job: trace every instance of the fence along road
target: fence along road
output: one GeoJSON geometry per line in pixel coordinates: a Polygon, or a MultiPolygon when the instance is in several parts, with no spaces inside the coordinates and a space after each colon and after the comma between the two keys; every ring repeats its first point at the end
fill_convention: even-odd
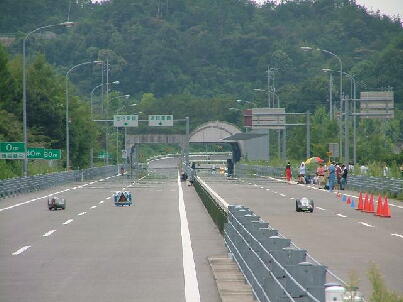
{"type": "Polygon", "coordinates": [[[383,218],[377,217],[372,214],[362,213],[351,208],[331,193],[321,191],[306,186],[292,185],[266,178],[247,178],[236,180],[226,180],[223,176],[199,173],[200,177],[222,198],[229,204],[240,204],[248,207],[286,237],[290,239],[298,246],[307,250],[309,254],[344,280],[348,282],[351,272],[355,271],[360,277],[360,288],[367,298],[371,293],[370,286],[367,276],[370,262],[376,263],[385,279],[387,286],[396,291],[402,291],[403,261],[403,210],[392,208],[392,218],[383,218]],[[315,213],[296,213],[295,208],[295,199],[304,196],[313,199],[315,203],[315,213]]]}
{"type": "MultiPolygon", "coordinates": [[[[0,283],[1,301],[176,301],[186,301],[183,253],[181,231],[181,220],[179,212],[179,189],[176,172],[172,177],[173,166],[162,165],[170,171],[156,175],[150,175],[133,185],[119,175],[94,182],[74,183],[70,185],[21,195],[2,200],[1,205],[7,207],[40,197],[44,197],[16,207],[0,212],[0,283]],[[124,187],[132,191],[136,205],[129,207],[115,207],[111,199],[112,192],[124,187]],[[46,203],[46,195],[70,189],[60,194],[68,200],[66,210],[48,211],[46,203]]],[[[225,253],[223,240],[198,198],[193,188],[182,185],[183,197],[196,272],[198,290],[202,301],[219,301],[214,280],[207,261],[207,256],[225,253]]],[[[190,285],[196,285],[192,280],[190,285]]]]}

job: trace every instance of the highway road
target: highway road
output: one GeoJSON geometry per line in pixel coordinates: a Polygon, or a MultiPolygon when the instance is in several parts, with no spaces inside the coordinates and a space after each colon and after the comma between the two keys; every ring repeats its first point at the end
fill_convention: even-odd
{"type": "MultiPolygon", "coordinates": [[[[200,170],[199,176],[220,196],[229,204],[240,204],[250,208],[265,221],[269,223],[287,238],[291,239],[298,247],[306,249],[310,255],[344,280],[348,281],[353,271],[359,276],[361,291],[368,297],[371,291],[367,273],[371,263],[376,263],[384,277],[388,287],[403,294],[403,203],[396,201],[391,201],[392,218],[382,218],[355,210],[344,203],[335,194],[310,186],[284,183],[268,177],[251,177],[234,180],[228,180],[221,175],[200,170]],[[303,196],[313,199],[316,207],[314,213],[296,213],[295,208],[295,199],[303,196]]],[[[358,193],[346,192],[354,195],[358,193]]]]}
{"type": "Polygon", "coordinates": [[[152,162],[154,173],[134,182],[130,181],[125,177],[115,175],[89,182],[72,184],[0,200],[0,301],[5,302],[34,301],[48,302],[61,301],[198,301],[215,302],[219,300],[214,279],[207,260],[208,256],[226,254],[223,239],[193,189],[178,182],[175,160],[152,162]],[[112,192],[126,188],[134,193],[135,206],[116,208],[111,200],[112,192]],[[46,201],[50,194],[64,196],[67,201],[66,210],[48,211],[46,201]]]}

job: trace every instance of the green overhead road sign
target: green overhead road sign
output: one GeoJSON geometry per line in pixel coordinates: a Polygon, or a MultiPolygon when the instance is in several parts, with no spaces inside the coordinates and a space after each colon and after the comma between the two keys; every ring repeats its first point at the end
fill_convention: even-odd
{"type": "Polygon", "coordinates": [[[32,148],[28,147],[27,150],[27,155],[28,159],[43,159],[44,157],[44,148],[32,148]]]}
{"type": "Polygon", "coordinates": [[[25,157],[25,144],[22,142],[2,142],[4,143],[0,143],[0,159],[24,159],[25,157]]]}
{"type": "Polygon", "coordinates": [[[149,115],[149,126],[173,126],[173,115],[149,115]]]}
{"type": "Polygon", "coordinates": [[[46,160],[60,160],[61,158],[61,150],[59,149],[44,149],[44,157],[42,157],[46,160]]]}
{"type": "Polygon", "coordinates": [[[103,151],[101,151],[100,153],[99,151],[97,158],[100,159],[105,159],[107,157],[110,159],[112,159],[112,155],[103,151]]]}
{"type": "Polygon", "coordinates": [[[114,126],[117,127],[138,127],[138,115],[114,115],[114,126]]]}

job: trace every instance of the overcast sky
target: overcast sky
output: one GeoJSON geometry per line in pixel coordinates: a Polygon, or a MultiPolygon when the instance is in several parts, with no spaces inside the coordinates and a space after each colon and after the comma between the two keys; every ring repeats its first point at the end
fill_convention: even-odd
{"type": "MultiPolygon", "coordinates": [[[[391,16],[395,16],[400,15],[398,16],[403,17],[403,0],[356,0],[356,3],[364,6],[371,10],[376,11],[379,9],[382,13],[391,16]]],[[[263,3],[266,1],[264,0],[255,0],[255,2],[259,3],[263,3]]]]}

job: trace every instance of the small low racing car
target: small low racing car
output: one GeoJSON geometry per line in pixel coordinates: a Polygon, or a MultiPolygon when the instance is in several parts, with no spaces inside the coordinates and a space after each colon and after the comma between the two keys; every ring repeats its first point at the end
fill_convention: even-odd
{"type": "Polygon", "coordinates": [[[50,210],[54,210],[63,209],[63,211],[66,207],[66,201],[64,198],[56,197],[58,196],[53,196],[48,198],[48,209],[50,210]]]}
{"type": "Polygon", "coordinates": [[[296,211],[298,212],[302,212],[302,211],[306,212],[310,212],[312,213],[314,209],[314,201],[305,197],[300,198],[302,199],[297,199],[296,202],[296,211]]]}
{"type": "Polygon", "coordinates": [[[133,202],[132,201],[132,196],[130,192],[128,191],[118,191],[113,194],[113,199],[116,206],[131,206],[133,202]]]}

